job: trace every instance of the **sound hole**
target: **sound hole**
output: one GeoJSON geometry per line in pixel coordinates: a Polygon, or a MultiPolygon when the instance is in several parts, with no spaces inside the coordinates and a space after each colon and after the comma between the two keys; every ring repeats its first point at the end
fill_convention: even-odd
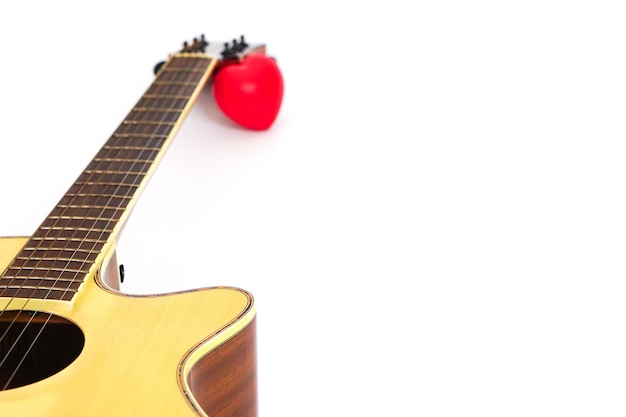
{"type": "Polygon", "coordinates": [[[61,317],[47,313],[24,311],[19,312],[11,311],[0,312],[0,390],[6,390],[23,386],[39,381],[57,373],[66,367],[78,357],[84,345],[84,335],[77,325],[61,317]]]}

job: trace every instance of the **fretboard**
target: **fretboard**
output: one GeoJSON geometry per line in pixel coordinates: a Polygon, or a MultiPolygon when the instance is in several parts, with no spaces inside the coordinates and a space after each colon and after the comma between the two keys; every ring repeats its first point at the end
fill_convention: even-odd
{"type": "Polygon", "coordinates": [[[215,64],[214,58],[199,54],[179,54],[171,58],[160,70],[154,81],[124,120],[39,227],[0,278],[0,297],[70,301],[90,273],[101,263],[105,247],[114,240],[139,193],[145,185],[208,78],[215,64]]]}

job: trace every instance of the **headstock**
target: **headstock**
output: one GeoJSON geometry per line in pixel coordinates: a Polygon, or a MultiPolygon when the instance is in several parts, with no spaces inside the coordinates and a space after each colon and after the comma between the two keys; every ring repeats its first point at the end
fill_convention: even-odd
{"type": "MultiPolygon", "coordinates": [[[[184,41],[182,47],[176,54],[194,54],[199,53],[214,57],[219,60],[216,70],[224,66],[239,62],[247,55],[251,53],[256,53],[265,54],[265,45],[261,44],[252,44],[248,43],[242,34],[239,39],[234,38],[231,42],[217,41],[206,41],[204,33],[199,37],[195,38],[191,41],[184,41]]],[[[154,73],[157,74],[161,67],[166,61],[162,61],[157,64],[154,69],[154,73]]]]}
{"type": "MultiPolygon", "coordinates": [[[[265,55],[265,46],[261,44],[249,44],[243,36],[230,42],[210,42],[202,35],[189,42],[184,42],[181,50],[170,57],[183,57],[187,55],[194,58],[198,56],[209,57],[217,61],[213,69],[213,73],[209,75],[216,104],[226,116],[241,126],[256,130],[264,130],[270,127],[278,114],[281,105],[283,93],[283,79],[275,60],[265,55]]],[[[159,74],[161,67],[167,62],[161,62],[154,67],[155,74],[159,74]]]]}

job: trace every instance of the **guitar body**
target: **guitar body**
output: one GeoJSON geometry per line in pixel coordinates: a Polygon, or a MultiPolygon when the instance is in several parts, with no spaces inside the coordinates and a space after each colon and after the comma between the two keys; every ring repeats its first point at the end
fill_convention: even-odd
{"type": "MultiPolygon", "coordinates": [[[[3,417],[82,416],[231,416],[236,417],[256,416],[255,309],[251,295],[241,289],[219,287],[157,296],[128,296],[108,287],[104,282],[115,282],[116,277],[111,277],[106,265],[116,257],[112,248],[96,272],[87,278],[69,308],[67,303],[31,300],[33,304],[25,308],[45,315],[54,314],[51,324],[57,319],[75,324],[73,332],[53,337],[55,343],[76,339],[75,334],[82,333],[84,343],[77,357],[61,370],[39,381],[0,392],[0,413],[3,417]]],[[[0,272],[12,260],[29,239],[25,238],[1,238],[0,243],[0,272]]],[[[11,300],[0,298],[7,312],[11,311],[11,300]]],[[[6,313],[3,320],[9,320],[12,316],[6,313]]]]}
{"type": "Polygon", "coordinates": [[[199,95],[217,71],[239,63],[250,53],[264,53],[264,45],[249,45],[243,37],[230,43],[206,41],[203,36],[184,43],[180,51],[172,54],[155,68],[155,78],[126,117],[30,237],[0,238],[0,417],[194,416],[227,417],[257,417],[256,338],[256,309],[252,296],[246,291],[229,287],[215,287],[164,295],[133,296],[120,293],[121,278],[115,254],[117,240],[136,202],[199,95]]]}

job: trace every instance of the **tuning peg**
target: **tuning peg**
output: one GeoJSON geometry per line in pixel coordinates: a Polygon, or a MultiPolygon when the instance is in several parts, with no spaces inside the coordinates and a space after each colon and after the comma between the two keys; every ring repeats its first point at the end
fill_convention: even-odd
{"type": "Polygon", "coordinates": [[[193,39],[193,43],[191,49],[195,52],[205,52],[205,48],[208,44],[204,38],[204,34],[200,39],[196,38],[193,39]]]}
{"type": "Polygon", "coordinates": [[[239,41],[238,41],[235,39],[233,39],[233,49],[237,52],[241,52],[245,50],[248,46],[248,44],[246,43],[243,35],[242,34],[239,41]]]}
{"type": "Polygon", "coordinates": [[[208,41],[206,41],[205,36],[203,33],[200,38],[200,50],[203,52],[205,52],[205,48],[210,45],[208,41]]]}
{"type": "Polygon", "coordinates": [[[233,45],[232,49],[237,52],[242,52],[246,47],[247,46],[243,43],[239,42],[238,43],[236,39],[233,39],[233,45]]]}
{"type": "Polygon", "coordinates": [[[224,48],[221,53],[223,59],[232,59],[237,57],[237,52],[234,48],[234,46],[230,47],[228,42],[224,43],[224,48]]]}

